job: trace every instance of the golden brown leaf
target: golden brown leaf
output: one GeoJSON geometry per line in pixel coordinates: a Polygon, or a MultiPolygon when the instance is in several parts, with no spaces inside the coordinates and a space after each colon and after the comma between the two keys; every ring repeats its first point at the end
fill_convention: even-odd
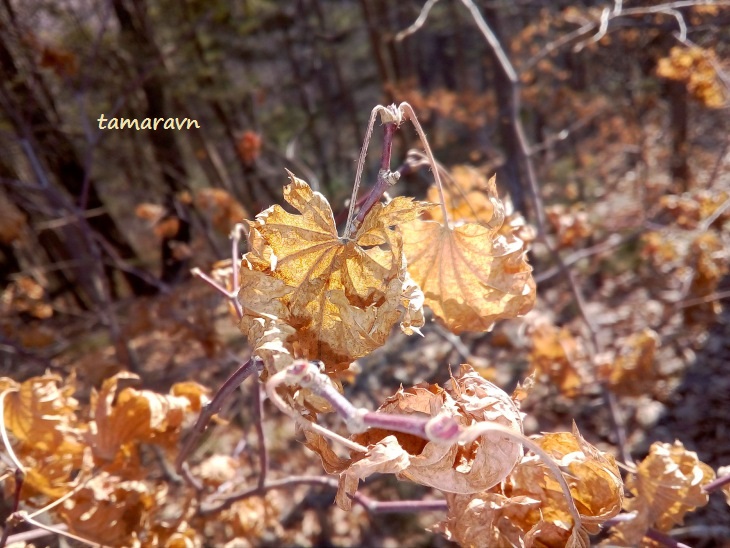
{"type": "Polygon", "coordinates": [[[123,380],[129,381],[139,379],[136,375],[129,373],[119,373],[113,377],[105,380],[99,392],[92,393],[92,407],[94,411],[94,419],[90,424],[87,440],[93,451],[95,458],[104,463],[116,463],[123,465],[129,461],[135,462],[136,445],[140,442],[150,442],[169,447],[176,443],[185,414],[195,405],[199,405],[198,395],[191,395],[192,401],[188,397],[158,394],[148,390],[139,390],[129,387],[119,390],[119,382],[123,380]]]}
{"type": "Polygon", "coordinates": [[[88,482],[85,487],[64,503],[60,512],[69,527],[69,531],[90,541],[102,543],[106,546],[133,546],[137,540],[137,532],[145,526],[147,516],[156,503],[155,498],[149,486],[142,481],[129,481],[102,471],[88,482]]]}
{"type": "Polygon", "coordinates": [[[296,357],[323,361],[329,372],[343,368],[355,359],[367,354],[384,343],[393,324],[401,318],[406,274],[400,234],[393,226],[415,219],[424,207],[408,198],[396,198],[387,205],[375,204],[351,240],[339,239],[331,209],[324,196],[311,190],[305,182],[291,175],[291,182],[284,190],[284,197],[300,214],[290,214],[277,205],[259,214],[254,222],[249,222],[249,250],[241,264],[241,287],[239,299],[244,308],[241,330],[248,334],[252,320],[266,316],[277,319],[296,330],[291,349],[296,348],[296,357]]]}
{"type": "MultiPolygon", "coordinates": [[[[619,471],[612,456],[601,452],[584,440],[575,427],[573,433],[547,433],[532,439],[553,458],[558,465],[568,472],[564,475],[586,531],[591,534],[600,531],[600,524],[619,513],[623,497],[623,485],[619,471]]],[[[578,542],[582,536],[572,530],[572,519],[560,485],[536,455],[528,454],[514,469],[506,481],[505,494],[511,497],[525,496],[542,502],[540,509],[544,521],[558,527],[550,529],[550,535],[558,539],[549,542],[541,537],[546,533],[536,535],[548,546],[562,546],[569,542],[569,537],[574,536],[573,542],[578,542]]]]}
{"type": "Polygon", "coordinates": [[[558,387],[561,393],[567,397],[573,397],[577,395],[583,382],[574,365],[578,349],[578,342],[566,328],[559,329],[552,324],[546,323],[537,326],[532,334],[532,349],[529,356],[529,361],[536,377],[546,376],[552,384],[558,387]]]}
{"type": "Polygon", "coordinates": [[[454,334],[466,331],[489,331],[498,319],[511,318],[527,313],[535,303],[535,285],[531,275],[531,267],[526,263],[524,243],[512,235],[506,236],[497,233],[499,227],[491,228],[475,223],[463,224],[454,228],[431,221],[418,220],[402,226],[404,246],[408,260],[408,270],[412,278],[422,288],[426,303],[454,334]]]}
{"type": "MultiPolygon", "coordinates": [[[[448,492],[459,493],[476,493],[488,489],[503,479],[520,459],[521,446],[497,433],[486,433],[474,442],[463,445],[456,443],[451,445],[433,442],[411,435],[379,429],[371,429],[364,433],[353,436],[354,441],[370,448],[366,455],[358,455],[341,476],[338,504],[349,500],[344,494],[351,494],[357,487],[358,480],[377,472],[395,473],[397,477],[404,478],[448,492]]],[[[522,432],[521,415],[516,405],[506,393],[474,372],[468,365],[462,365],[460,375],[451,379],[442,389],[436,385],[418,386],[399,391],[379,408],[379,412],[427,417],[443,414],[451,417],[464,426],[479,422],[489,422],[508,427],[518,433],[522,432]]]]}
{"type": "Polygon", "coordinates": [[[675,46],[670,51],[669,56],[659,60],[657,67],[657,74],[662,77],[685,82],[687,89],[693,96],[707,107],[712,108],[723,108],[727,103],[727,97],[715,68],[716,58],[714,51],[695,46],[687,48],[688,47],[675,46]]]}
{"type": "Polygon", "coordinates": [[[707,504],[708,496],[701,488],[715,478],[714,471],[699,460],[696,453],[686,450],[680,441],[675,441],[674,445],[658,442],[653,444],[648,455],[637,467],[636,475],[627,477],[626,486],[635,497],[626,500],[624,509],[635,514],[633,521],[617,523],[611,530],[613,539],[632,545],[638,545],[649,527],[662,531],[668,531],[677,524],[682,524],[685,514],[707,504]]]}
{"type": "Polygon", "coordinates": [[[447,539],[455,542],[462,546],[506,548],[517,547],[525,548],[533,545],[530,536],[539,531],[542,522],[540,515],[540,501],[521,496],[509,498],[497,493],[486,492],[475,496],[461,495],[447,493],[448,511],[446,518],[435,527],[435,531],[444,535],[447,539]]]}
{"type": "MultiPolygon", "coordinates": [[[[496,177],[492,176],[489,180],[473,167],[466,165],[458,165],[452,167],[446,179],[451,183],[444,188],[446,210],[451,220],[477,223],[490,227],[498,227],[503,224],[505,213],[503,206],[497,196],[496,177]]],[[[437,205],[428,210],[428,217],[440,223],[444,222],[441,206],[437,205]]],[[[437,204],[441,201],[437,186],[433,185],[428,189],[427,200],[437,204]]]]}
{"type": "Polygon", "coordinates": [[[654,358],[656,349],[659,342],[659,336],[652,330],[647,328],[639,332],[633,334],[618,344],[618,354],[612,362],[601,367],[599,373],[614,390],[618,390],[623,395],[639,395],[651,389],[651,384],[657,379],[657,372],[654,366],[654,358]]]}
{"type": "Polygon", "coordinates": [[[63,384],[60,376],[52,374],[48,374],[29,379],[19,384],[11,379],[5,378],[0,379],[0,392],[5,392],[3,415],[5,426],[27,449],[47,453],[54,452],[62,443],[68,443],[67,435],[76,425],[76,410],[79,404],[72,396],[76,389],[74,375],[68,376],[63,384]]]}

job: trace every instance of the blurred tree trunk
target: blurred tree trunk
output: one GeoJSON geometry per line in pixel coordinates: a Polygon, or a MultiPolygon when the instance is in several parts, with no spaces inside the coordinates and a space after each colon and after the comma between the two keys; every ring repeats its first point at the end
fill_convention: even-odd
{"type": "Polygon", "coordinates": [[[689,190],[691,176],[688,159],[688,102],[689,98],[685,82],[669,80],[666,84],[669,104],[669,124],[671,139],[670,172],[672,179],[672,183],[676,192],[685,192],[689,190]]]}
{"type": "MultiPolygon", "coordinates": [[[[27,145],[38,153],[39,159],[65,190],[84,209],[104,209],[104,205],[97,191],[95,184],[80,161],[72,142],[47,115],[43,103],[29,85],[27,76],[20,73],[13,58],[5,35],[0,32],[0,70],[3,75],[3,84],[0,88],[3,109],[6,117],[13,125],[17,134],[27,145]]],[[[112,264],[116,256],[124,261],[137,259],[136,253],[112,217],[105,211],[88,219],[88,224],[110,247],[112,264]]],[[[124,276],[133,292],[138,295],[154,293],[157,288],[138,276],[125,271],[124,276]]],[[[106,271],[110,287],[114,287],[113,272],[110,266],[106,271]]],[[[62,244],[67,248],[76,244],[71,240],[62,244]]]]}
{"type": "MultiPolygon", "coordinates": [[[[136,76],[142,81],[141,86],[147,105],[145,117],[154,118],[166,118],[170,115],[165,95],[164,65],[161,54],[148,32],[149,25],[146,19],[146,8],[143,0],[131,0],[136,18],[123,0],[113,0],[112,4],[125,40],[123,45],[132,56],[136,76]]],[[[188,189],[186,168],[182,160],[183,156],[175,138],[175,131],[148,131],[154,154],[160,167],[165,184],[172,193],[188,189]]]]}
{"type": "MultiPolygon", "coordinates": [[[[512,120],[513,103],[512,84],[495,56],[490,50],[490,55],[492,62],[495,90],[498,108],[498,128],[501,142],[505,155],[505,163],[501,168],[500,178],[508,190],[516,211],[526,212],[525,183],[520,167],[521,153],[518,134],[512,120]]],[[[484,5],[484,16],[500,43],[504,43],[500,31],[500,23],[497,10],[490,5],[484,5]]]]}
{"type": "MultiPolygon", "coordinates": [[[[149,31],[151,27],[146,16],[145,0],[130,0],[131,11],[124,0],[111,0],[115,13],[125,40],[124,45],[134,61],[134,71],[141,82],[141,87],[147,103],[145,118],[168,118],[170,114],[165,93],[166,83],[169,78],[166,73],[162,55],[149,31]]],[[[182,159],[183,155],[176,140],[175,132],[162,130],[148,132],[154,155],[159,166],[166,189],[166,203],[171,204],[176,203],[175,194],[189,189],[187,169],[182,159]]],[[[161,279],[166,282],[177,280],[187,273],[187,256],[179,251],[190,242],[191,236],[187,219],[180,219],[178,226],[182,228],[170,239],[164,238],[161,244],[162,267],[161,279]]]]}

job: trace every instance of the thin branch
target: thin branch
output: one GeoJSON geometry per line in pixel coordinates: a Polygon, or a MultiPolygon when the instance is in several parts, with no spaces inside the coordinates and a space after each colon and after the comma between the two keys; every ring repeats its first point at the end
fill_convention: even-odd
{"type": "Polygon", "coordinates": [[[237,369],[223,384],[213,398],[202,410],[190,434],[176,460],[175,468],[180,474],[183,470],[183,465],[197,443],[207,428],[212,417],[221,410],[224,402],[232,392],[236,390],[241,383],[258,371],[262,364],[258,358],[252,357],[237,369]]]}

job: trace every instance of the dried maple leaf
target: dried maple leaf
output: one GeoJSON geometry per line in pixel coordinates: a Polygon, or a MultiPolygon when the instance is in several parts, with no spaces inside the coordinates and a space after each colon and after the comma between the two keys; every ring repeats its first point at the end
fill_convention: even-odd
{"type": "Polygon", "coordinates": [[[451,225],[431,220],[416,220],[402,226],[404,248],[408,261],[408,272],[424,293],[426,305],[455,333],[466,331],[489,331],[498,319],[511,318],[527,313],[535,303],[535,284],[525,258],[526,250],[523,242],[512,234],[503,235],[500,231],[504,217],[504,208],[496,196],[496,189],[492,180],[487,199],[493,208],[488,222],[451,225]]]}
{"type": "MultiPolygon", "coordinates": [[[[564,475],[581,518],[584,532],[597,533],[602,523],[619,513],[623,497],[623,485],[619,471],[612,456],[601,452],[584,440],[575,427],[573,433],[564,432],[543,434],[532,439],[566,471],[564,475]]],[[[548,546],[562,546],[568,544],[572,536],[577,543],[582,533],[572,531],[572,518],[559,483],[535,454],[528,454],[507,477],[504,492],[510,497],[522,496],[541,501],[540,511],[543,520],[555,527],[546,528],[534,537],[548,546]]],[[[536,523],[528,522],[523,525],[525,532],[529,531],[536,523]]]]}
{"type": "MultiPolygon", "coordinates": [[[[521,446],[497,433],[486,433],[475,441],[464,445],[436,443],[411,435],[379,429],[371,429],[364,433],[353,436],[352,440],[370,448],[366,455],[358,455],[341,475],[337,504],[349,504],[347,494],[352,494],[357,489],[358,481],[376,472],[385,472],[448,492],[461,493],[475,493],[488,489],[503,479],[517,463],[521,454],[521,446]]],[[[461,374],[447,382],[443,389],[435,385],[419,386],[399,391],[379,408],[379,412],[429,417],[446,414],[465,426],[478,422],[492,422],[522,432],[521,415],[516,405],[506,393],[481,377],[468,366],[462,365],[461,374]]]]}
{"type": "Polygon", "coordinates": [[[249,251],[242,260],[239,299],[245,311],[240,329],[247,334],[252,321],[263,316],[274,318],[295,329],[291,349],[299,358],[324,361],[328,372],[344,368],[355,359],[367,354],[384,343],[393,324],[403,316],[401,307],[404,300],[408,301],[405,263],[400,234],[394,227],[418,217],[424,206],[408,198],[397,197],[387,205],[376,204],[365,218],[352,239],[342,239],[338,236],[331,208],[324,196],[311,190],[306,183],[290,174],[291,183],[284,188],[284,197],[300,214],[290,214],[277,204],[259,214],[254,222],[249,222],[249,251]]]}
{"type": "Polygon", "coordinates": [[[625,500],[624,508],[627,512],[634,513],[634,518],[629,521],[622,521],[611,528],[611,540],[621,542],[628,546],[639,545],[648,528],[652,527],[660,531],[668,531],[677,524],[682,524],[685,514],[708,503],[708,494],[703,491],[703,486],[715,479],[715,473],[711,468],[699,460],[696,453],[686,450],[680,441],[675,441],[674,445],[660,442],[652,444],[649,454],[637,467],[636,475],[627,477],[626,486],[635,497],[625,500]]]}

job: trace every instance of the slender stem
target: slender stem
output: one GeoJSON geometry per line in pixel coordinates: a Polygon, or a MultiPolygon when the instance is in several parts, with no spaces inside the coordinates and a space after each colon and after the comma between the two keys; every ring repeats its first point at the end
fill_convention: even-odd
{"type": "Polygon", "coordinates": [[[724,486],[730,484],[730,474],[726,474],[728,475],[722,476],[707,484],[702,488],[705,493],[710,493],[716,491],[720,489],[724,486]]]}
{"type": "Polygon", "coordinates": [[[398,125],[394,122],[389,122],[384,124],[384,129],[383,148],[381,156],[381,163],[376,184],[361,207],[356,218],[356,223],[351,226],[361,223],[374,204],[378,202],[386,190],[392,185],[393,179],[391,176],[390,167],[392,150],[393,137],[398,125]]]}
{"type": "MultiPolygon", "coordinates": [[[[0,394],[0,435],[5,446],[6,450],[16,469],[18,471],[24,474],[25,470],[13,450],[7,434],[4,417],[4,402],[6,395],[12,392],[18,391],[14,389],[7,389],[0,394]]],[[[13,511],[17,511],[16,507],[13,511]]]]}
{"type": "Polygon", "coordinates": [[[265,485],[269,467],[269,456],[266,444],[266,439],[263,424],[263,399],[261,393],[261,384],[257,381],[252,388],[253,394],[254,427],[255,427],[258,440],[259,465],[260,469],[258,487],[261,488],[265,485]]]}
{"type": "Polygon", "coordinates": [[[185,462],[191,452],[205,431],[213,415],[220,411],[225,400],[241,383],[250,376],[258,371],[261,366],[261,362],[258,358],[252,357],[235,371],[223,384],[213,398],[202,410],[190,434],[176,460],[176,470],[180,473],[185,462]]]}
{"type": "Polygon", "coordinates": [[[371,112],[365,136],[358,161],[352,195],[346,224],[344,233],[346,236],[351,233],[351,227],[354,219],[353,219],[358,192],[368,146],[371,138],[374,124],[376,117],[381,111],[386,108],[381,105],[377,105],[371,112]]]}
{"type": "Polygon", "coordinates": [[[363,421],[368,427],[389,430],[414,435],[425,439],[429,439],[426,433],[426,426],[430,419],[428,419],[407,415],[373,412],[369,412],[363,415],[363,421]]]}
{"type": "Polygon", "coordinates": [[[446,207],[445,197],[437,163],[431,149],[430,145],[413,109],[410,104],[404,102],[399,105],[399,109],[405,113],[413,125],[424,147],[426,155],[432,168],[435,180],[439,193],[439,198],[441,202],[441,208],[444,221],[444,226],[449,226],[450,220],[446,207]]]}

